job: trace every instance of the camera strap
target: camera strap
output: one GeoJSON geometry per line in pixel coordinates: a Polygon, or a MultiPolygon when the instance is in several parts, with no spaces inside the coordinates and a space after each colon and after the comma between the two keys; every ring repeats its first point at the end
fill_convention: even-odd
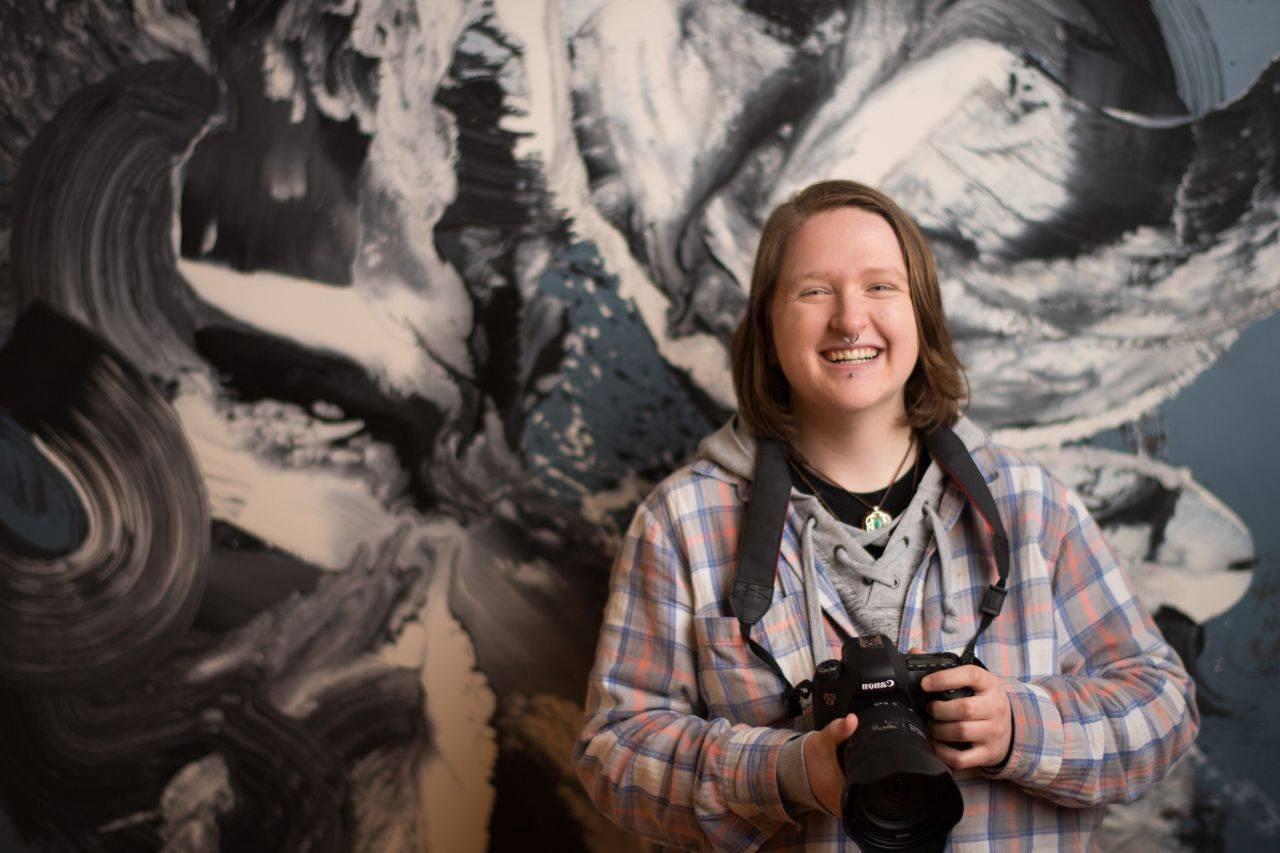
{"type": "Polygon", "coordinates": [[[1000,613],[1007,593],[1006,585],[1011,565],[1010,543],[986,480],[974,462],[967,448],[951,429],[943,427],[925,435],[925,444],[934,460],[955,482],[991,533],[992,549],[997,571],[997,580],[987,588],[979,608],[980,616],[979,626],[960,657],[961,664],[972,664],[975,660],[975,650],[978,639],[1000,613]]]}
{"type": "Polygon", "coordinates": [[[789,718],[799,717],[803,709],[801,700],[810,694],[808,680],[794,687],[782,671],[772,654],[750,636],[750,628],[761,619],[771,606],[778,558],[790,499],[790,479],[785,452],[781,444],[771,439],[759,442],[752,493],[745,512],[744,524],[739,543],[738,563],[730,598],[731,609],[739,621],[743,638],[753,653],[773,671],[785,685],[784,698],[789,718]]]}
{"type": "MultiPolygon", "coordinates": [[[[788,715],[793,718],[802,712],[801,698],[811,694],[808,680],[793,687],[770,652],[749,636],[751,629],[771,607],[780,547],[790,500],[791,483],[784,447],[775,440],[759,441],[752,493],[745,512],[735,577],[730,597],[730,608],[739,621],[743,638],[754,654],[782,680],[788,715]]],[[[1011,563],[1010,544],[989,488],[963,441],[949,428],[942,427],[924,436],[924,443],[934,461],[955,482],[990,531],[998,580],[989,586],[980,605],[980,624],[961,656],[961,664],[974,664],[976,643],[1001,610],[1006,594],[1006,585],[1011,563]]],[[[821,626],[810,626],[810,630],[821,630],[821,626]]]]}

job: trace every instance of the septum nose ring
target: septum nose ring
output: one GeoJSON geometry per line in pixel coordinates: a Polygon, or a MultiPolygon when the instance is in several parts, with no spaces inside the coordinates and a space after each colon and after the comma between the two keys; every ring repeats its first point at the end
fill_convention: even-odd
{"type": "Polygon", "coordinates": [[[845,336],[843,338],[843,342],[850,345],[856,343],[859,337],[859,333],[854,333],[853,337],[845,336]]]}

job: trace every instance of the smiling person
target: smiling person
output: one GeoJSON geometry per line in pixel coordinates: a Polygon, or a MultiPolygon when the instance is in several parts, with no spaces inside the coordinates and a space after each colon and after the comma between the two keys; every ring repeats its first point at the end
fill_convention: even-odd
{"type": "Polygon", "coordinates": [[[968,697],[928,702],[930,748],[955,774],[965,812],[948,837],[953,849],[1087,849],[1107,803],[1132,800],[1159,780],[1192,742],[1199,726],[1192,685],[1181,662],[1159,634],[1079,498],[1027,455],[997,445],[958,412],[968,390],[947,329],[933,257],[918,227],[893,201],[872,188],[846,180],[811,185],[776,208],[763,226],[745,315],[733,340],[733,369],[740,410],[728,424],[702,442],[696,460],[664,480],[640,506],[615,562],[575,760],[592,802],[620,826],[666,845],[723,850],[786,849],[857,850],[840,821],[846,765],[873,739],[856,737],[858,715],[843,713],[818,732],[801,700],[818,663],[839,657],[847,640],[885,636],[900,649],[939,652],[975,651],[977,657],[926,676],[919,687],[931,693],[960,689],[968,697]],[[744,619],[734,584],[749,549],[762,556],[773,582],[755,597],[763,612],[744,619]],[[780,494],[781,536],[752,532],[745,523],[748,501],[764,493],[780,494]],[[780,464],[756,481],[769,448],[780,448],[780,464]],[[1000,587],[1004,608],[990,608],[992,586],[1000,587]]]}

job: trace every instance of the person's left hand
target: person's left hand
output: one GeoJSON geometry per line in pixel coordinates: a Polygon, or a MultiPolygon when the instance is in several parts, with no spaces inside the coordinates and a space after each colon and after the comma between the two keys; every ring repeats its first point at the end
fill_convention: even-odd
{"type": "Polygon", "coordinates": [[[927,692],[940,692],[965,687],[972,689],[973,696],[929,703],[929,712],[932,717],[929,727],[936,755],[945,763],[954,768],[991,767],[1002,764],[1009,754],[1012,736],[1012,713],[1007,693],[999,677],[978,666],[967,665],[931,673],[920,682],[927,692]],[[946,742],[969,742],[969,749],[957,749],[946,742]]]}

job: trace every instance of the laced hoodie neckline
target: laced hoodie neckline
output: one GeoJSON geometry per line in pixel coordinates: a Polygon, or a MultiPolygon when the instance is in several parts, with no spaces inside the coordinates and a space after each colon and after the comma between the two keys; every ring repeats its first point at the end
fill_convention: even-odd
{"type": "MultiPolygon", "coordinates": [[[[952,575],[958,570],[947,543],[946,525],[938,514],[938,507],[945,493],[946,480],[942,470],[931,464],[925,472],[907,508],[886,528],[870,532],[848,525],[832,517],[817,498],[792,489],[792,503],[803,519],[799,545],[803,582],[809,623],[818,627],[810,632],[815,663],[833,657],[826,641],[825,631],[821,629],[820,584],[817,567],[819,555],[826,555],[834,570],[828,576],[852,623],[859,632],[867,628],[865,615],[851,611],[845,600],[861,584],[878,583],[895,590],[900,589],[903,600],[914,576],[920,569],[926,570],[934,547],[939,550],[944,619],[943,632],[955,631],[957,624],[957,610],[951,594],[956,582],[952,575]],[[879,557],[874,557],[866,550],[867,546],[884,548],[879,557]]],[[[901,629],[900,612],[897,629],[901,629]]]]}

